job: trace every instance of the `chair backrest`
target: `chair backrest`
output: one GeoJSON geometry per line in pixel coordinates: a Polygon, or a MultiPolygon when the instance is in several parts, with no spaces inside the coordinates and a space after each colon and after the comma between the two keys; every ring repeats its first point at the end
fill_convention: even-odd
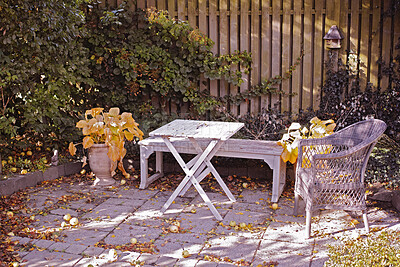
{"type": "Polygon", "coordinates": [[[372,143],[378,140],[379,137],[385,132],[386,128],[386,123],[378,119],[369,119],[362,121],[358,122],[336,132],[332,135],[342,138],[346,138],[353,140],[355,146],[361,143],[372,143]]]}
{"type": "Polygon", "coordinates": [[[370,119],[361,121],[351,125],[333,134],[341,139],[345,139],[347,142],[351,142],[352,144],[350,149],[358,152],[354,152],[353,156],[354,158],[354,171],[356,171],[360,174],[361,182],[365,181],[364,180],[364,175],[367,165],[369,157],[375,145],[379,139],[386,129],[386,123],[378,119],[370,119]]]}

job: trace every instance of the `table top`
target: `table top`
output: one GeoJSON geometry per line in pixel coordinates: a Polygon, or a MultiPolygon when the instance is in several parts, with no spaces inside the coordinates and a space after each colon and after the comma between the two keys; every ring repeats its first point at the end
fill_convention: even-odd
{"type": "Polygon", "coordinates": [[[227,140],[244,126],[244,123],[230,122],[204,121],[190,120],[182,120],[178,119],[171,122],[149,133],[149,136],[156,136],[179,137],[189,137],[197,139],[214,139],[227,140]]]}

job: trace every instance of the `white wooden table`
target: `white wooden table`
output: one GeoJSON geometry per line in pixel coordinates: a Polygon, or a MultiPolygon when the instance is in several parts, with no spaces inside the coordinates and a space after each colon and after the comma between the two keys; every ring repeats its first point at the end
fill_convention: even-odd
{"type": "Polygon", "coordinates": [[[161,137],[185,173],[185,177],[161,209],[161,212],[165,212],[179,194],[186,191],[192,184],[198,192],[213,214],[219,220],[223,219],[211,202],[199,183],[210,173],[212,173],[230,200],[235,201],[234,197],[214,167],[211,162],[212,158],[223,144],[227,140],[245,125],[242,123],[207,121],[184,120],[175,120],[149,133],[150,137],[161,137]],[[178,137],[182,138],[187,138],[198,153],[193,159],[186,163],[179,154],[169,139],[178,137]],[[207,140],[208,144],[204,151],[201,147],[198,142],[200,140],[207,140]]]}

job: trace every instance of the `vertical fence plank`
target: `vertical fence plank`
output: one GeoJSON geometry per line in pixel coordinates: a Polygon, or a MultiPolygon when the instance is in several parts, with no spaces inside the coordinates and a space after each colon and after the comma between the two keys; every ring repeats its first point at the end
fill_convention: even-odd
{"type": "Polygon", "coordinates": [[[312,90],[313,90],[312,85],[312,74],[313,66],[312,53],[313,55],[312,46],[312,38],[313,40],[312,31],[313,30],[312,23],[312,0],[305,0],[304,3],[304,47],[303,70],[303,77],[302,98],[302,102],[301,109],[305,110],[312,106],[313,97],[312,90]]]}
{"type": "Polygon", "coordinates": [[[380,1],[374,1],[372,8],[372,25],[371,46],[371,71],[370,69],[371,76],[370,81],[373,85],[375,88],[379,89],[378,77],[378,73],[379,67],[378,69],[379,51],[379,41],[380,37],[379,35],[380,31],[379,29],[380,13],[381,5],[380,1]]]}
{"type": "MultiPolygon", "coordinates": [[[[205,0],[199,0],[198,5],[198,12],[199,16],[198,18],[199,24],[198,26],[200,31],[205,34],[208,34],[207,9],[207,1],[205,0]]],[[[205,79],[203,75],[202,76],[200,79],[200,90],[202,91],[207,89],[208,88],[207,83],[207,79],[205,79]]]]}
{"type": "Polygon", "coordinates": [[[145,1],[137,1],[137,8],[140,9],[145,9],[146,6],[144,5],[146,5],[145,1]]]}
{"type": "Polygon", "coordinates": [[[370,3],[367,1],[363,1],[362,3],[361,18],[361,27],[360,52],[360,86],[362,90],[364,90],[368,82],[368,72],[370,64],[368,56],[369,52],[369,23],[370,3]]]}
{"type": "MultiPolygon", "coordinates": [[[[393,53],[393,58],[395,58],[398,56],[400,56],[400,47],[397,48],[399,49],[395,49],[397,45],[400,45],[400,16],[398,15],[396,16],[395,14],[394,19],[394,30],[392,47],[394,54],[393,53]]],[[[394,86],[393,84],[392,86],[394,86]]]]}
{"type": "Polygon", "coordinates": [[[175,0],[168,0],[168,11],[171,17],[175,18],[177,15],[175,11],[176,9],[175,4],[175,0]]]}
{"type": "Polygon", "coordinates": [[[177,5],[178,15],[178,19],[184,21],[182,20],[186,20],[185,7],[186,9],[186,0],[178,0],[177,5]]]}
{"type": "MultiPolygon", "coordinates": [[[[270,1],[262,1],[262,5],[261,10],[262,14],[261,33],[261,80],[265,80],[271,77],[271,54],[272,53],[271,48],[271,16],[270,1]]],[[[261,95],[261,108],[268,108],[270,103],[269,102],[269,95],[261,95]]]]}
{"type": "MultiPolygon", "coordinates": [[[[390,62],[391,58],[390,59],[391,40],[390,35],[391,37],[391,17],[385,17],[383,23],[383,28],[382,32],[383,36],[382,41],[382,60],[385,62],[386,66],[391,63],[390,62]]],[[[389,77],[385,75],[382,75],[381,84],[382,91],[383,90],[387,90],[389,85],[389,77]]],[[[384,3],[382,12],[388,11],[390,7],[391,0],[385,0],[384,3]]]]}
{"type": "Polygon", "coordinates": [[[190,25],[194,28],[198,27],[197,26],[197,15],[196,8],[197,0],[188,0],[188,21],[190,25]]]}
{"type": "Polygon", "coordinates": [[[341,0],[340,9],[339,17],[338,22],[338,26],[344,38],[341,42],[341,49],[339,49],[339,59],[344,63],[348,62],[347,61],[348,48],[346,46],[347,42],[348,30],[348,19],[349,1],[347,0],[341,0]]]}
{"type": "MultiPolygon", "coordinates": [[[[273,77],[281,75],[281,18],[281,0],[272,0],[272,57],[273,55],[272,62],[272,75],[273,77]]],[[[279,110],[280,109],[279,100],[279,95],[272,95],[270,100],[273,108],[276,104],[279,110]]]]}
{"type": "MultiPolygon", "coordinates": [[[[351,3],[351,10],[350,41],[350,51],[348,51],[352,53],[357,56],[359,52],[359,5],[359,0],[352,0],[351,3]]],[[[359,66],[357,63],[356,69],[355,71],[359,72],[359,66]]],[[[349,91],[350,90],[352,85],[350,83],[349,87],[349,91]]],[[[357,57],[359,60],[358,55],[357,57]]]]}
{"type": "MultiPolygon", "coordinates": [[[[219,24],[220,33],[219,31],[219,51],[220,55],[227,54],[229,46],[229,36],[227,12],[227,0],[220,0],[220,4],[219,19],[220,23],[219,24]]],[[[221,79],[220,82],[220,90],[219,95],[222,97],[228,94],[228,86],[227,82],[223,79],[221,79]]]]}
{"type": "Polygon", "coordinates": [[[324,44],[323,35],[324,37],[323,10],[323,1],[315,1],[315,8],[314,31],[314,54],[313,87],[313,106],[314,110],[318,109],[321,95],[321,90],[323,79],[322,67],[324,63],[323,60],[324,44]]]}
{"type": "MultiPolygon", "coordinates": [[[[303,47],[302,34],[302,1],[294,0],[293,4],[294,6],[293,30],[293,60],[296,61],[301,55],[303,47]]],[[[300,64],[293,73],[292,78],[292,94],[293,94],[291,102],[292,104],[292,113],[298,113],[301,107],[301,103],[302,77],[302,67],[300,64]]]]}
{"type": "MultiPolygon", "coordinates": [[[[230,48],[229,52],[232,53],[235,51],[239,50],[238,31],[239,27],[238,26],[238,0],[230,0],[229,10],[230,16],[229,28],[230,34],[229,48],[230,48]]],[[[239,89],[237,86],[230,85],[230,94],[233,95],[237,94],[237,93],[239,89]]],[[[236,106],[229,106],[230,110],[230,112],[234,115],[238,115],[238,106],[234,105],[236,106]]],[[[236,71],[238,66],[234,66],[232,70],[234,72],[236,71]]]]}
{"type": "MultiPolygon", "coordinates": [[[[292,45],[291,42],[291,26],[290,22],[291,16],[291,1],[283,1],[282,35],[282,72],[284,77],[284,72],[288,71],[291,64],[290,60],[291,58],[292,45]]],[[[283,96],[281,99],[281,111],[289,111],[291,107],[290,106],[290,98],[283,96]]],[[[290,79],[282,80],[282,88],[283,92],[288,93],[291,89],[290,83],[290,79]]]]}
{"type": "MultiPolygon", "coordinates": [[[[218,54],[219,43],[218,32],[218,26],[219,28],[217,17],[217,4],[218,0],[213,0],[209,1],[209,36],[214,43],[213,48],[212,46],[212,51],[214,54],[218,54]]],[[[211,80],[210,83],[210,91],[211,95],[216,96],[218,96],[218,81],[216,80],[211,80]]]]}
{"type": "MultiPolygon", "coordinates": [[[[247,0],[240,0],[240,51],[248,51],[249,49],[249,19],[248,15],[249,11],[249,4],[247,0]]],[[[240,89],[241,92],[248,90],[249,86],[249,75],[243,73],[243,78],[244,82],[241,84],[240,89]]],[[[245,115],[248,111],[248,102],[245,102],[240,104],[240,115],[245,115]]]]}
{"type": "Polygon", "coordinates": [[[166,8],[166,0],[157,0],[157,4],[156,6],[158,10],[165,10],[166,8]]]}
{"type": "Polygon", "coordinates": [[[145,7],[150,8],[155,8],[156,6],[156,0],[147,0],[147,6],[145,7]]]}
{"type": "MultiPolygon", "coordinates": [[[[259,35],[260,37],[259,28],[259,0],[252,0],[251,9],[251,34],[250,38],[252,57],[253,64],[251,74],[251,79],[250,86],[254,86],[259,84],[260,57],[259,56],[260,51],[259,42],[259,35]]],[[[250,104],[250,113],[257,113],[261,110],[259,104],[260,100],[259,96],[251,99],[250,104]]]]}

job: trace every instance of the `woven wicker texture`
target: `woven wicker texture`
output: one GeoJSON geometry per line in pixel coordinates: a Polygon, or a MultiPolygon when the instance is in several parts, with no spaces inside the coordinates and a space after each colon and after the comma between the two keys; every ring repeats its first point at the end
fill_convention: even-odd
{"type": "Polygon", "coordinates": [[[366,210],[364,180],[364,175],[370,153],[381,135],[386,131],[386,125],[383,121],[375,119],[361,121],[345,128],[329,136],[316,139],[304,139],[299,141],[298,148],[299,150],[296,173],[295,192],[295,213],[297,213],[298,199],[300,195],[306,203],[306,215],[307,219],[306,234],[308,238],[310,235],[310,223],[312,211],[319,209],[358,210],[363,211],[365,225],[368,232],[368,223],[366,215],[366,210]]]}

